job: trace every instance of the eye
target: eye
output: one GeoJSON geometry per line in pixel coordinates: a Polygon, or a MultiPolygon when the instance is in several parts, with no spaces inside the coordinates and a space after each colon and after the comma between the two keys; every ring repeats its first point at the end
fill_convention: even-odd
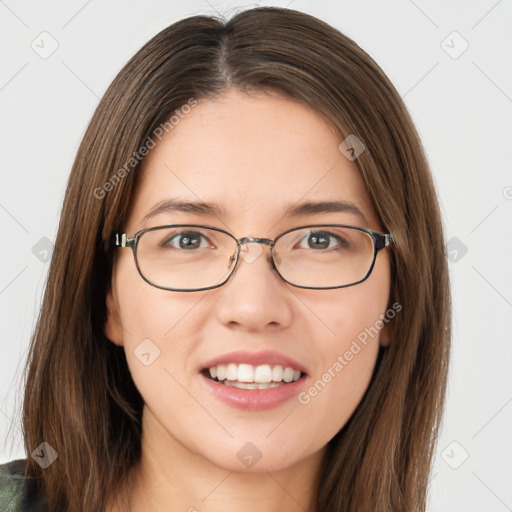
{"type": "Polygon", "coordinates": [[[336,246],[343,249],[348,248],[350,245],[348,241],[344,238],[338,235],[331,232],[325,231],[319,231],[315,232],[310,232],[304,237],[302,241],[307,240],[308,247],[304,247],[302,244],[298,247],[303,248],[320,249],[322,250],[331,249],[336,246]]]}
{"type": "Polygon", "coordinates": [[[208,243],[206,237],[202,234],[196,231],[181,231],[183,232],[176,233],[169,237],[164,240],[160,245],[165,248],[169,247],[177,249],[189,250],[193,250],[199,248],[211,247],[208,243]],[[202,246],[201,244],[201,239],[205,242],[202,246]]]}

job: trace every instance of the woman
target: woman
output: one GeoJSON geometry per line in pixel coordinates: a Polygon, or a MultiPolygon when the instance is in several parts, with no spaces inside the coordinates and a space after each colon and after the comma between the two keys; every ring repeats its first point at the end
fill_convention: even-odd
{"type": "Polygon", "coordinates": [[[408,511],[425,510],[428,478],[444,401],[450,340],[450,298],[442,227],[435,190],[418,135],[399,95],[374,61],[350,39],[314,17],[289,9],[258,8],[241,12],[226,22],[205,15],[186,18],[161,31],[126,64],[100,101],[80,147],[69,179],[42,308],[30,347],[23,412],[26,458],[3,465],[3,493],[15,510],[122,511],[209,510],[408,511]]]}

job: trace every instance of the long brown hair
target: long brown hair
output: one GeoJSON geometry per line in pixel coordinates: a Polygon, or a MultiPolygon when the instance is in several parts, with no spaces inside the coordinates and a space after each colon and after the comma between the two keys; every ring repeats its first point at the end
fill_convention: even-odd
{"type": "Polygon", "coordinates": [[[390,247],[391,271],[390,304],[398,302],[403,308],[391,324],[391,346],[381,349],[370,387],[349,421],[329,443],[312,510],[334,512],[425,511],[429,475],[444,401],[451,334],[451,306],[443,232],[435,190],[419,137],[399,95],[379,67],[356,43],[325,23],[309,15],[290,9],[264,7],[241,11],[229,20],[206,16],[188,17],[161,31],[140,49],[118,74],[99,103],[81,143],[68,182],[43,301],[24,374],[23,426],[27,455],[45,441],[59,453],[57,461],[44,470],[29,456],[25,475],[36,478],[51,510],[104,511],[110,494],[120,486],[141,455],[141,418],[143,401],[132,380],[122,347],[115,346],[104,335],[106,292],[110,284],[112,265],[112,233],[122,230],[137,182],[140,149],[184,104],[221,95],[230,87],[273,92],[298,101],[322,115],[344,137],[354,133],[367,147],[356,162],[385,231],[392,233],[396,242],[390,247]]]}

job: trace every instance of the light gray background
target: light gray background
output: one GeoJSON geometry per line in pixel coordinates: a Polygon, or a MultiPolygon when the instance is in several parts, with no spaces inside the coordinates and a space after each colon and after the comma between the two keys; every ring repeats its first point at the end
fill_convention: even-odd
{"type": "Polygon", "coordinates": [[[436,181],[452,260],[450,264],[454,304],[454,345],[446,413],[432,477],[430,512],[500,512],[512,509],[512,343],[512,173],[510,168],[512,140],[512,4],[510,0],[452,1],[401,0],[387,1],[283,1],[252,3],[195,0],[184,6],[182,2],[158,0],[134,2],[86,0],[35,2],[0,1],[0,145],[1,153],[0,176],[0,320],[1,324],[0,365],[0,462],[25,456],[19,428],[19,402],[15,401],[21,370],[40,303],[48,267],[44,251],[55,236],[65,186],[78,144],[101,95],[125,62],[152,36],[174,21],[193,14],[229,13],[237,8],[264,5],[287,6],[313,14],[347,33],[381,65],[404,99],[422,136],[436,181]],[[59,46],[46,60],[38,54],[51,49],[52,37],[59,46]],[[10,423],[15,437],[3,444],[10,423]]]}

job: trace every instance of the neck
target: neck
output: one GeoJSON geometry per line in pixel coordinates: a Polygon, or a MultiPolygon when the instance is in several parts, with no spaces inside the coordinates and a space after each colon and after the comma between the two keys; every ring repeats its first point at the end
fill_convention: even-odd
{"type": "MultiPolygon", "coordinates": [[[[318,483],[324,449],[286,468],[267,471],[234,472],[221,467],[184,446],[175,438],[158,422],[149,409],[145,406],[143,418],[142,453],[139,463],[133,468],[125,490],[130,512],[140,512],[150,510],[154,512],[238,512],[242,510],[246,512],[312,512],[311,506],[318,483]]],[[[111,512],[126,512],[123,508],[117,507],[111,512]]]]}

